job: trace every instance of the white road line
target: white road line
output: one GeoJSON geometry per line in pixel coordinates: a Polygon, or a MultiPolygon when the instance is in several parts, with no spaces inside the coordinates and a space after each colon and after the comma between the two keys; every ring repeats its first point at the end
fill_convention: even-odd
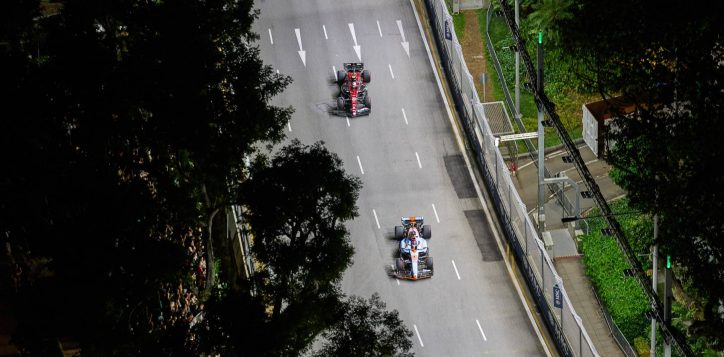
{"type": "Polygon", "coordinates": [[[268,31],[270,39],[271,45],[273,45],[274,44],[273,39],[272,33],[270,28],[269,27],[268,31]]]}
{"type": "Polygon", "coordinates": [[[302,45],[300,29],[299,28],[295,28],[295,33],[297,40],[299,48],[299,49],[298,53],[302,61],[304,66],[306,67],[306,51],[304,51],[302,45]]]}
{"type": "Polygon", "coordinates": [[[459,281],[460,280],[461,280],[458,270],[454,261],[455,260],[452,260],[452,264],[454,268],[456,275],[459,281]]]}
{"type": "Polygon", "coordinates": [[[333,64],[332,68],[333,66],[333,77],[336,82],[337,78],[337,76],[336,78],[337,74],[336,68],[333,64]]]}
{"type": "MultiPolygon", "coordinates": [[[[486,218],[490,226],[494,226],[490,217],[492,216],[487,204],[483,198],[482,192],[471,169],[471,163],[466,152],[466,149],[450,108],[450,105],[445,95],[441,80],[435,66],[430,47],[417,10],[414,0],[409,0],[411,6],[413,10],[420,34],[422,38],[431,68],[437,83],[439,92],[443,100],[459,149],[463,152],[463,156],[470,176],[473,181],[478,198],[484,210],[486,218]]],[[[527,315],[541,345],[545,347],[545,354],[550,357],[552,355],[542,335],[539,327],[536,323],[530,308],[523,298],[523,294],[520,286],[514,275],[513,271],[503,248],[500,237],[496,229],[492,231],[495,238],[498,248],[504,258],[506,269],[513,284],[520,301],[522,302],[527,315]]]]}
{"type": "Polygon", "coordinates": [[[350,124],[349,117],[346,117],[346,121],[349,128],[350,126],[350,124]]]}
{"type": "Polygon", "coordinates": [[[277,69],[276,72],[278,74],[281,72],[277,69]]]}
{"type": "Polygon", "coordinates": [[[391,64],[388,64],[389,69],[392,79],[396,78],[395,77],[392,69],[391,64]]]}
{"type": "Polygon", "coordinates": [[[421,346],[422,347],[424,347],[424,345],[423,343],[417,327],[415,324],[413,324],[414,328],[415,331],[421,346]]]}
{"type": "Polygon", "coordinates": [[[432,206],[436,219],[437,223],[440,223],[440,221],[436,208],[434,204],[432,204],[432,206]]]}
{"type": "Polygon", "coordinates": [[[348,23],[349,28],[352,36],[353,38],[354,45],[353,47],[357,55],[359,60],[361,61],[361,47],[358,45],[354,28],[354,24],[352,23],[348,23]]]}
{"type": "Polygon", "coordinates": [[[381,29],[379,20],[377,20],[377,25],[380,37],[384,37],[383,36],[381,29]]]}
{"type": "Polygon", "coordinates": [[[483,337],[484,341],[487,341],[487,338],[478,320],[476,318],[476,322],[479,329],[483,337]]]}
{"type": "Polygon", "coordinates": [[[401,44],[402,45],[409,59],[410,54],[409,53],[409,42],[407,42],[405,36],[401,20],[397,20],[396,22],[402,39],[401,44]]]}
{"type": "Polygon", "coordinates": [[[398,285],[399,287],[400,283],[399,279],[396,278],[397,285],[398,285]]]}
{"type": "Polygon", "coordinates": [[[376,224],[379,230],[381,228],[380,225],[378,218],[378,217],[375,210],[373,208],[373,213],[376,223],[376,224]]]}
{"type": "Polygon", "coordinates": [[[324,25],[322,25],[323,31],[324,32],[325,40],[328,40],[328,34],[327,36],[326,26],[324,25]]]}
{"type": "Polygon", "coordinates": [[[422,168],[421,163],[419,156],[417,152],[415,152],[415,153],[417,160],[419,168],[422,168]]]}
{"type": "Polygon", "coordinates": [[[287,123],[288,125],[289,132],[292,132],[292,128],[291,127],[290,122],[287,123]]]}
{"type": "Polygon", "coordinates": [[[357,156],[357,160],[360,168],[361,174],[364,175],[364,171],[362,166],[361,161],[359,156],[357,156]]]}
{"type": "Polygon", "coordinates": [[[405,110],[406,109],[402,108],[402,112],[404,120],[406,125],[408,125],[408,120],[406,115],[405,110]]]}

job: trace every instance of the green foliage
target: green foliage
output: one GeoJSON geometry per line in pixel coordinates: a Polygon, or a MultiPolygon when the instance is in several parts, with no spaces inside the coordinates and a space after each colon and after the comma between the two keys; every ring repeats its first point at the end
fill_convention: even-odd
{"type": "Polygon", "coordinates": [[[358,296],[353,296],[346,300],[342,308],[338,312],[341,316],[339,321],[326,330],[322,335],[323,344],[320,350],[315,352],[314,356],[321,357],[344,356],[394,356],[405,357],[414,355],[410,352],[412,345],[410,339],[413,333],[405,327],[396,310],[390,311],[385,310],[386,305],[375,292],[368,301],[358,296]]]}
{"type": "Polygon", "coordinates": [[[461,11],[457,14],[452,15],[453,20],[454,30],[457,36],[459,41],[463,40],[465,36],[465,18],[463,13],[461,11]]]}
{"type": "MultiPolygon", "coordinates": [[[[645,331],[648,321],[643,314],[649,309],[647,297],[635,279],[624,275],[624,270],[630,268],[623,254],[612,237],[602,235],[600,230],[606,227],[605,219],[599,218],[592,218],[588,220],[591,232],[582,237],[581,251],[584,255],[584,262],[587,274],[596,288],[604,304],[618,327],[629,341],[633,341],[645,331]]],[[[596,215],[595,210],[591,214],[596,215]]]]}

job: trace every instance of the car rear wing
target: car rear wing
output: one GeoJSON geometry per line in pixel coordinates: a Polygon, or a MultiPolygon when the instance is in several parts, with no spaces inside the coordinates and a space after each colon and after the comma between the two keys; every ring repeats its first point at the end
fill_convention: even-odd
{"type": "Polygon", "coordinates": [[[424,218],[421,216],[410,216],[408,217],[401,217],[402,224],[405,226],[411,225],[422,226],[424,223],[424,218]]]}
{"type": "Polygon", "coordinates": [[[348,70],[362,71],[364,68],[364,64],[362,63],[343,63],[345,70],[350,71],[348,70]]]}

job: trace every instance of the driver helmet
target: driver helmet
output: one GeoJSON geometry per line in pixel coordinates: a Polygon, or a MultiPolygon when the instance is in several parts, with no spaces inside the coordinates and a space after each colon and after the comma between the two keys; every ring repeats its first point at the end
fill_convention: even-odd
{"type": "Polygon", "coordinates": [[[356,73],[352,73],[351,78],[352,82],[352,87],[355,88],[356,88],[358,84],[357,81],[357,77],[356,73]]]}

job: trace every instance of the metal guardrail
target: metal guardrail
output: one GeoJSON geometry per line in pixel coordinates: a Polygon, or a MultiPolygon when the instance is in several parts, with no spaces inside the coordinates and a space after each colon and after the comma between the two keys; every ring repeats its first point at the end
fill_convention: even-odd
{"type": "Polygon", "coordinates": [[[242,276],[248,279],[252,277],[254,273],[254,261],[250,250],[249,235],[243,223],[243,219],[240,206],[233,205],[226,208],[227,228],[227,232],[228,238],[232,240],[232,246],[234,251],[233,258],[234,256],[236,266],[242,276]]]}
{"type": "Polygon", "coordinates": [[[539,237],[513,182],[506,164],[499,150],[495,145],[495,138],[484,116],[483,108],[474,85],[474,80],[467,68],[457,36],[452,30],[453,22],[443,0],[425,0],[426,6],[437,46],[460,120],[483,178],[494,202],[494,206],[507,240],[513,250],[516,261],[528,285],[542,317],[559,352],[565,356],[599,356],[586,331],[581,319],[576,313],[566,291],[562,280],[556,271],[552,261],[539,237]]]}

